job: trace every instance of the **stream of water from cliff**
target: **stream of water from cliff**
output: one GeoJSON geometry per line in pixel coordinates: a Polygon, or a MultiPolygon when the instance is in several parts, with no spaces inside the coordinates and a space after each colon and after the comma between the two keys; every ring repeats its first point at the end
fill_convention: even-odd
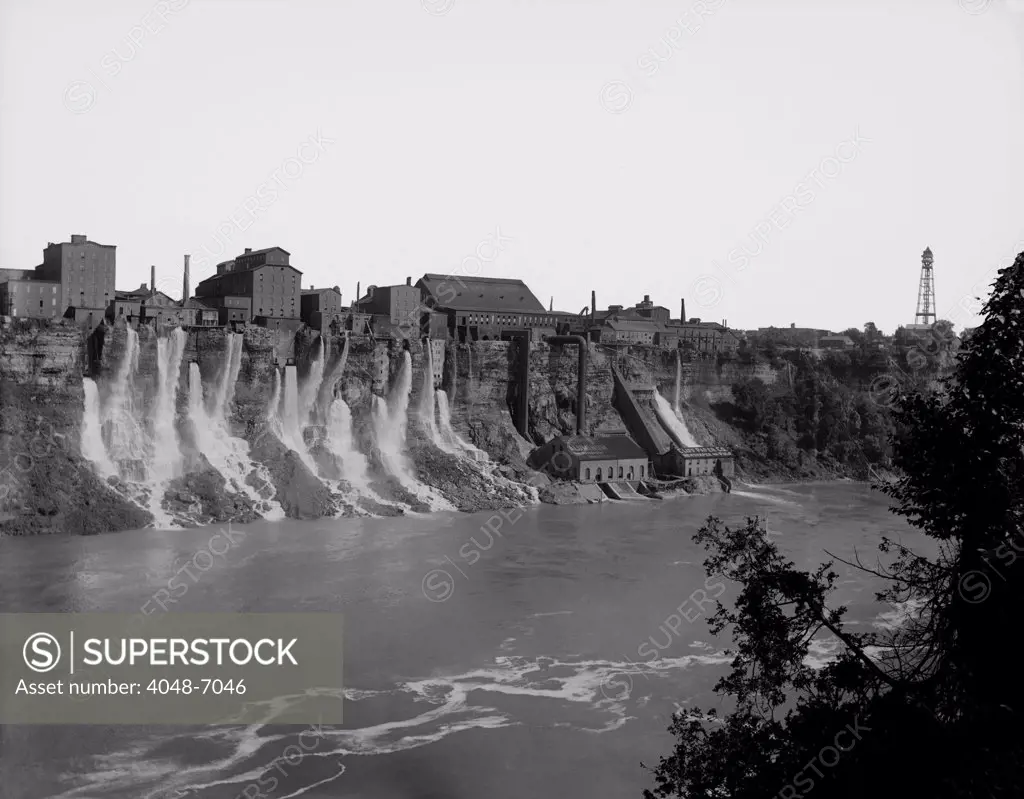
{"type": "Polygon", "coordinates": [[[666,430],[680,447],[696,447],[700,446],[685,424],[681,417],[681,413],[677,414],[669,402],[656,390],[654,394],[655,409],[659,419],[666,430]]]}
{"type": "Polygon", "coordinates": [[[259,485],[268,487],[263,494],[269,494],[270,476],[265,467],[250,458],[248,444],[244,439],[233,436],[230,429],[229,418],[241,362],[243,335],[229,333],[226,358],[214,390],[205,400],[199,364],[194,362],[189,365],[189,420],[192,426],[195,445],[211,465],[225,478],[228,491],[247,495],[264,518],[276,520],[284,518],[285,513],[279,503],[257,491],[248,481],[249,475],[256,474],[259,485]]]}
{"type": "MultiPolygon", "coordinates": [[[[721,706],[711,688],[728,667],[727,641],[712,636],[706,625],[719,579],[706,577],[692,535],[710,513],[733,525],[760,514],[786,556],[805,568],[823,561],[826,549],[846,559],[870,554],[884,533],[920,549],[920,534],[886,511],[887,499],[856,483],[757,488],[656,502],[530,508],[498,537],[482,532],[490,513],[265,523],[247,525],[237,547],[196,581],[173,609],[180,612],[344,612],[346,723],[324,727],[314,751],[295,764],[274,768],[305,728],[274,725],[203,728],[12,726],[0,727],[0,793],[12,799],[181,799],[236,799],[269,775],[280,780],[268,797],[408,799],[411,795],[462,798],[579,797],[602,799],[636,796],[652,783],[639,762],[654,763],[673,746],[667,729],[672,711],[721,706]]],[[[0,612],[136,612],[210,537],[210,530],[149,530],[85,537],[0,538],[0,612]]],[[[903,611],[876,603],[874,578],[838,563],[838,590],[830,603],[847,605],[854,624],[883,626],[903,611]]],[[[836,651],[839,643],[823,632],[814,643],[809,663],[820,666],[836,651]]],[[[730,583],[720,598],[731,605],[736,591],[730,583]]]]}

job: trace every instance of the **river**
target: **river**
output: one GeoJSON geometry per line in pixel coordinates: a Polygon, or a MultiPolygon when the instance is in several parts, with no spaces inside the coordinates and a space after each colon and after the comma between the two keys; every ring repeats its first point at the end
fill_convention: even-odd
{"type": "MultiPolygon", "coordinates": [[[[786,555],[807,568],[833,554],[875,563],[879,536],[887,534],[914,545],[921,536],[887,510],[888,498],[858,483],[749,487],[726,494],[578,507],[541,506],[510,514],[497,538],[480,531],[491,513],[414,515],[405,518],[262,523],[246,526],[234,547],[192,581],[172,612],[336,612],[344,614],[346,723],[303,740],[304,756],[278,760],[304,729],[296,727],[3,727],[0,733],[0,793],[7,797],[271,797],[477,798],[548,797],[638,797],[652,782],[640,763],[655,764],[673,745],[666,728],[674,708],[721,706],[711,689],[725,667],[725,640],[712,640],[695,591],[718,595],[716,578],[706,578],[692,535],[711,513],[734,525],[759,514],[786,555]],[[270,774],[278,781],[272,792],[255,785],[270,774]],[[688,620],[665,623],[678,610],[688,620]]],[[[0,538],[0,612],[136,612],[210,541],[214,528],[181,531],[143,530],[95,537],[0,538]]],[[[874,601],[874,579],[839,563],[840,584],[834,603],[848,604],[850,620],[865,625],[890,623],[898,614],[874,601]]],[[[822,640],[814,653],[826,656],[831,642],[822,640]]]]}

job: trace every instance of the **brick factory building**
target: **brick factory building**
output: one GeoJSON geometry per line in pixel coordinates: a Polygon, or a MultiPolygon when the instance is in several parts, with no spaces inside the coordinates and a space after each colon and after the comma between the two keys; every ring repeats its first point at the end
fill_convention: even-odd
{"type": "Polygon", "coordinates": [[[43,263],[35,269],[38,280],[60,282],[62,301],[61,316],[67,307],[100,311],[96,317],[101,318],[115,295],[116,263],[116,247],[89,241],[85,235],[72,235],[70,242],[48,244],[44,251],[43,263]]]}
{"type": "Polygon", "coordinates": [[[196,289],[196,297],[221,309],[221,323],[236,322],[244,316],[245,323],[260,318],[266,320],[299,320],[301,312],[301,272],[290,264],[290,254],[278,246],[256,251],[246,248],[245,252],[234,259],[217,265],[217,274],[199,283],[196,289]]]}
{"type": "Polygon", "coordinates": [[[429,310],[421,306],[422,294],[420,288],[412,285],[411,278],[407,278],[405,284],[385,286],[369,286],[365,295],[356,301],[354,311],[367,315],[374,319],[374,334],[379,337],[398,338],[419,338],[421,334],[421,316],[429,310]]]}
{"type": "Polygon", "coordinates": [[[344,323],[349,311],[343,308],[340,287],[335,286],[331,288],[316,289],[312,287],[301,292],[301,304],[300,311],[303,322],[312,328],[321,331],[336,331],[344,328],[344,323]]]}
{"type": "Polygon", "coordinates": [[[116,247],[89,241],[85,235],[73,234],[70,242],[57,243],[49,242],[43,253],[43,263],[30,270],[12,269],[0,269],[0,313],[14,317],[31,318],[62,318],[69,307],[77,309],[71,316],[86,324],[91,317],[97,325],[115,296],[116,247]]]}
{"type": "Polygon", "coordinates": [[[429,308],[446,315],[450,335],[458,341],[497,340],[514,335],[557,332],[563,326],[568,333],[568,319],[571,315],[546,309],[522,280],[507,278],[490,278],[444,275],[427,273],[415,284],[422,290],[423,302],[429,308]]]}

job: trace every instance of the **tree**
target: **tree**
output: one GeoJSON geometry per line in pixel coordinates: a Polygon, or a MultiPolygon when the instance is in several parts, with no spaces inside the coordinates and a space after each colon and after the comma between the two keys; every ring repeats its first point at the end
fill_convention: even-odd
{"type": "Polygon", "coordinates": [[[861,347],[864,342],[864,333],[858,329],[852,327],[842,331],[841,335],[845,335],[851,339],[857,347],[861,347]]]}
{"type": "MultiPolygon", "coordinates": [[[[803,796],[814,787],[822,797],[1024,797],[1024,738],[1019,729],[1024,700],[1016,635],[1024,610],[1024,525],[1024,252],[1011,267],[1001,270],[970,348],[962,352],[953,375],[935,393],[900,396],[895,414],[899,433],[891,437],[893,460],[903,476],[882,489],[897,502],[893,509],[937,543],[936,554],[926,557],[885,538],[880,548],[894,563],[874,571],[884,586],[877,599],[919,608],[917,615],[893,631],[855,632],[844,623],[845,608],[828,606],[838,576],[827,562],[812,573],[797,570],[766,537],[763,521],[756,518],[733,530],[711,517],[695,539],[707,549],[706,571],[733,579],[740,588],[733,610],[721,605],[710,621],[713,634],[730,629],[735,643],[731,671],[716,684],[716,693],[730,698],[734,709],[721,719],[714,709],[673,718],[674,750],[652,770],[656,785],[644,797],[686,796],[737,799],[803,796]],[[816,672],[804,663],[811,639],[825,629],[843,646],[836,660],[816,672]]],[[[870,412],[860,410],[863,427],[875,425],[870,412]]]]}

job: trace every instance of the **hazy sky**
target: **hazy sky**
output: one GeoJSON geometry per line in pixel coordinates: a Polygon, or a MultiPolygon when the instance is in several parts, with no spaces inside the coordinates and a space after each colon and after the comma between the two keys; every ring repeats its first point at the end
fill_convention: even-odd
{"type": "Polygon", "coordinates": [[[685,295],[688,314],[744,328],[791,324],[839,329],[873,320],[886,331],[913,319],[921,251],[934,250],[938,309],[959,327],[978,320],[956,304],[1024,246],[1024,0],[713,0],[584,2],[580,0],[323,0],[77,0],[0,0],[0,267],[29,268],[40,262],[42,247],[76,232],[117,247],[118,288],[137,288],[155,263],[161,288],[179,297],[183,253],[193,253],[193,287],[219,261],[251,247],[283,246],[308,285],[340,285],[346,303],[361,285],[399,283],[428,271],[522,277],[545,304],[553,294],[556,309],[579,311],[597,290],[598,306],[631,305],[647,294],[676,313],[685,295]]]}

